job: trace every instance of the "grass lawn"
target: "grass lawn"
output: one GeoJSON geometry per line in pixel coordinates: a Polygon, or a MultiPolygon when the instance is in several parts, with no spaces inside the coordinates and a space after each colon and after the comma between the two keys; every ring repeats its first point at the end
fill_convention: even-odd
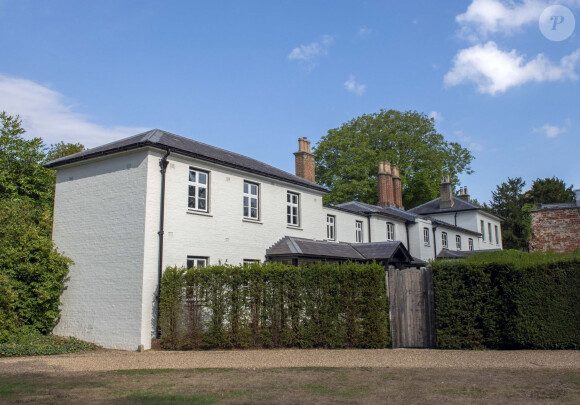
{"type": "Polygon", "coordinates": [[[168,404],[254,404],[289,403],[348,404],[353,403],[370,404],[395,403],[462,404],[469,403],[494,404],[523,403],[527,404],[566,403],[573,404],[580,403],[580,371],[550,370],[492,370],[353,368],[282,368],[278,369],[257,369],[125,370],[85,374],[36,374],[2,375],[0,369],[0,403],[34,403],[46,404],[59,403],[168,404]]]}

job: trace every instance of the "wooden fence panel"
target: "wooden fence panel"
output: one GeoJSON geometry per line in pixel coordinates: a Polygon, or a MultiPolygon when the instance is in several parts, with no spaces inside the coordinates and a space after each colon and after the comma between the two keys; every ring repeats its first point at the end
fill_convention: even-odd
{"type": "Polygon", "coordinates": [[[388,289],[390,318],[393,348],[434,348],[435,342],[434,293],[432,271],[430,267],[418,269],[405,269],[401,270],[390,267],[388,271],[388,289]]]}

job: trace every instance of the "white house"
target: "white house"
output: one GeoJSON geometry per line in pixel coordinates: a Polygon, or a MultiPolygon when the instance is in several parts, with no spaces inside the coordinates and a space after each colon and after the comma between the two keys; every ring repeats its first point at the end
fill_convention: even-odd
{"type": "Polygon", "coordinates": [[[400,265],[416,265],[451,252],[461,255],[484,249],[501,249],[500,219],[460,198],[452,196],[449,181],[442,181],[442,197],[409,211],[403,210],[399,170],[385,162],[379,164],[379,206],[354,202],[331,206],[323,205],[322,198],[329,190],[314,182],[314,160],[309,141],[301,137],[296,155],[296,176],[247,157],[159,130],[153,130],[50,162],[46,166],[57,170],[53,239],[59,250],[74,260],[69,281],[62,297],[62,317],[54,332],[59,335],[72,336],[111,348],[135,350],[140,345],[149,348],[156,329],[156,299],[161,271],[167,266],[192,266],[222,263],[235,264],[266,260],[303,260],[326,259],[380,260],[400,265]]]}

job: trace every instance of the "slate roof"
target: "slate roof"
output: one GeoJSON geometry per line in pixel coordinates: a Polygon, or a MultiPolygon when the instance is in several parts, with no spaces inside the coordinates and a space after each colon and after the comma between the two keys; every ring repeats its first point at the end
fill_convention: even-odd
{"type": "Polygon", "coordinates": [[[170,151],[205,161],[210,162],[294,184],[323,192],[330,192],[327,188],[251,158],[187,138],[158,129],[155,129],[120,140],[48,162],[44,167],[55,168],[67,164],[97,157],[148,146],[170,151]]]}
{"type": "Polygon", "coordinates": [[[319,241],[309,239],[286,236],[280,240],[266,251],[266,256],[302,256],[351,260],[389,260],[396,257],[403,258],[402,262],[417,264],[425,263],[412,257],[401,242],[395,242],[354,243],[319,241]]]}
{"type": "Polygon", "coordinates": [[[440,198],[435,199],[416,207],[409,210],[410,213],[421,215],[448,213],[466,211],[473,211],[478,210],[484,212],[501,220],[502,218],[485,210],[478,206],[462,199],[457,197],[453,197],[454,205],[449,208],[440,208],[439,204],[440,198]]]}
{"type": "Polygon", "coordinates": [[[466,228],[460,227],[432,217],[424,215],[419,215],[410,211],[406,211],[395,207],[387,207],[385,208],[369,204],[353,201],[345,203],[339,204],[335,206],[328,205],[329,208],[335,208],[348,211],[353,213],[365,215],[373,214],[382,215],[404,221],[414,223],[416,218],[425,218],[436,224],[459,230],[464,232],[476,235],[480,235],[480,233],[466,228]]]}

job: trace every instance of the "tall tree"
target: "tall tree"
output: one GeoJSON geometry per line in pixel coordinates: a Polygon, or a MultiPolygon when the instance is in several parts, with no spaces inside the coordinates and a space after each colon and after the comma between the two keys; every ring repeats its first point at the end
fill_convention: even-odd
{"type": "Polygon", "coordinates": [[[524,217],[522,210],[524,203],[521,196],[525,183],[519,176],[515,178],[508,178],[508,181],[501,184],[496,187],[496,191],[492,191],[492,199],[488,207],[490,211],[499,216],[504,218],[502,225],[502,241],[504,249],[518,249],[527,247],[527,241],[526,228],[524,222],[524,217]]]}
{"type": "Polygon", "coordinates": [[[62,142],[56,144],[52,144],[47,153],[46,154],[45,159],[47,162],[71,155],[85,150],[85,146],[80,143],[66,143],[62,142]]]}
{"type": "Polygon", "coordinates": [[[52,198],[54,186],[52,172],[41,165],[45,158],[44,146],[41,138],[33,138],[29,140],[22,138],[25,131],[18,116],[11,116],[4,112],[0,112],[0,199],[9,198],[21,198],[39,203],[52,205],[52,198]]]}
{"type": "Polygon", "coordinates": [[[403,192],[403,203],[406,208],[411,208],[437,197],[439,193],[439,185],[441,174],[450,175],[452,183],[458,183],[457,175],[461,173],[472,173],[470,165],[473,158],[472,154],[457,143],[447,141],[434,129],[434,121],[424,114],[413,111],[380,110],[380,112],[358,117],[344,124],[338,128],[332,129],[320,140],[315,149],[317,181],[331,189],[331,193],[325,197],[325,202],[338,203],[354,200],[374,204],[378,202],[377,186],[378,161],[386,160],[399,167],[403,192]]]}
{"type": "Polygon", "coordinates": [[[536,204],[540,203],[544,204],[574,202],[575,200],[575,194],[573,190],[573,185],[566,187],[566,183],[562,180],[556,177],[542,179],[538,178],[532,183],[532,188],[522,196],[524,202],[529,203],[536,204]]]}

